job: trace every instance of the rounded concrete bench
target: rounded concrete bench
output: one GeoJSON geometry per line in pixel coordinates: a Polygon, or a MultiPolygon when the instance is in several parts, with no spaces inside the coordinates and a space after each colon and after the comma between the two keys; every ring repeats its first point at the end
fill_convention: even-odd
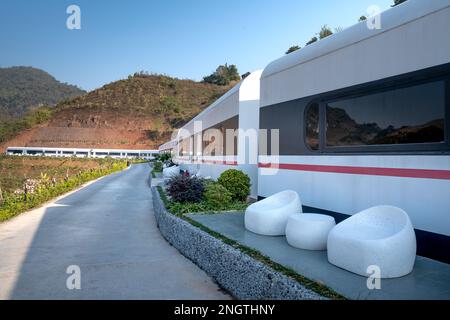
{"type": "Polygon", "coordinates": [[[289,216],[296,213],[302,213],[302,207],[300,199],[296,191],[288,190],[276,194],[253,204],[248,207],[245,213],[245,228],[254,233],[270,236],[280,236],[285,235],[286,226],[289,216]]]}
{"type": "Polygon", "coordinates": [[[335,220],[333,217],[327,215],[315,214],[305,214],[294,214],[289,217],[286,229],[286,235],[287,241],[291,246],[302,249],[311,250],[326,250],[327,246],[327,241],[329,233],[336,225],[335,220]]]}
{"type": "Polygon", "coordinates": [[[166,178],[170,178],[174,176],[179,174],[180,172],[180,168],[177,166],[173,166],[171,167],[170,167],[163,169],[163,177],[166,178]]]}
{"type": "Polygon", "coordinates": [[[416,239],[414,229],[406,212],[399,208],[390,206],[378,206],[363,211],[352,216],[336,226],[330,233],[328,239],[328,258],[329,262],[339,267],[363,276],[368,276],[368,266],[377,266],[381,272],[381,278],[391,278],[400,277],[409,274],[413,268],[416,256],[416,239]]]}

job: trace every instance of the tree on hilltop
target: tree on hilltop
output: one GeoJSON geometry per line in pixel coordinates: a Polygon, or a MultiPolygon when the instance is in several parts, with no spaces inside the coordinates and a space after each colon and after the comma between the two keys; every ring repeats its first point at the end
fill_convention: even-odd
{"type": "Polygon", "coordinates": [[[229,65],[226,63],[225,65],[221,65],[217,68],[215,72],[210,75],[203,78],[203,82],[208,83],[224,86],[228,85],[233,81],[239,81],[241,78],[237,68],[236,65],[229,65]]]}

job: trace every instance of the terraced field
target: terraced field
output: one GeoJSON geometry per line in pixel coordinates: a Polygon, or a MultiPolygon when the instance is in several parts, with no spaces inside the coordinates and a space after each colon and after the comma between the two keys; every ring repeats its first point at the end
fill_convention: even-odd
{"type": "Polygon", "coordinates": [[[36,207],[54,198],[77,188],[90,181],[125,169],[130,163],[125,160],[103,159],[52,158],[22,157],[16,157],[1,155],[0,160],[0,222],[7,220],[23,212],[36,207]]]}
{"type": "Polygon", "coordinates": [[[63,158],[49,158],[27,157],[17,157],[0,155],[0,188],[5,192],[13,192],[23,186],[24,182],[28,179],[39,179],[43,176],[50,180],[54,178],[57,182],[62,180],[67,176],[69,177],[81,172],[92,169],[108,168],[111,164],[112,160],[104,159],[85,159],[63,158]]]}

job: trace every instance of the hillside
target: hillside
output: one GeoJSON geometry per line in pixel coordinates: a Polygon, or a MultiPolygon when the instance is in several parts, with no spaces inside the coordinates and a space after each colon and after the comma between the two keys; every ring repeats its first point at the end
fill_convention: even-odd
{"type": "Polygon", "coordinates": [[[0,117],[6,118],[22,116],[31,108],[43,105],[53,106],[62,101],[84,94],[85,92],[75,86],[59,82],[49,74],[42,70],[30,67],[13,67],[9,68],[0,68],[0,117]]]}
{"type": "Polygon", "coordinates": [[[375,123],[357,123],[344,109],[338,108],[329,108],[327,112],[328,128],[327,141],[330,146],[364,145],[395,144],[434,142],[442,142],[445,136],[444,131],[444,119],[438,119],[428,122],[422,125],[410,126],[405,126],[397,128],[391,124],[385,128],[381,128],[375,123]]]}
{"type": "Polygon", "coordinates": [[[16,136],[0,145],[0,149],[10,146],[82,147],[91,148],[115,148],[138,149],[156,148],[170,137],[174,129],[178,128],[188,121],[228,90],[231,86],[220,86],[188,80],[181,80],[159,75],[137,74],[126,79],[111,83],[99,89],[57,105],[55,109],[51,110],[51,116],[46,109],[43,123],[35,124],[42,121],[34,121],[29,129],[23,130],[16,136]]]}

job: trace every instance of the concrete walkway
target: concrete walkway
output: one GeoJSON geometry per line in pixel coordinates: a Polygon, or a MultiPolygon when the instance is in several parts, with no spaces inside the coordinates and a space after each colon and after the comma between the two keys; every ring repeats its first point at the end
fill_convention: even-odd
{"type": "Polygon", "coordinates": [[[150,171],[148,164],[132,166],[129,170],[106,177],[43,207],[23,214],[8,222],[0,224],[0,299],[229,299],[206,274],[167,243],[161,236],[156,226],[152,210],[151,194],[147,182],[150,171]],[[67,279],[71,275],[66,273],[68,266],[79,266],[81,274],[81,290],[69,290],[66,285],[67,279]]]}

